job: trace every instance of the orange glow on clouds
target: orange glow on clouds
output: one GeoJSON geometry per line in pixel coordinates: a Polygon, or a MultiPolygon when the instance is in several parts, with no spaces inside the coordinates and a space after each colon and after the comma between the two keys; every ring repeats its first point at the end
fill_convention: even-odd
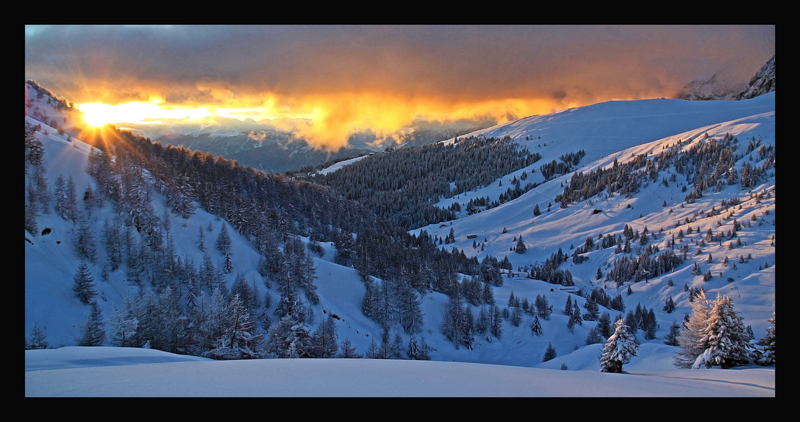
{"type": "Polygon", "coordinates": [[[308,125],[302,125],[297,128],[298,135],[305,138],[312,146],[333,149],[345,146],[349,135],[357,131],[371,130],[379,137],[397,137],[417,119],[443,122],[464,119],[476,119],[489,117],[500,123],[504,123],[511,119],[521,118],[536,114],[548,113],[557,110],[552,101],[532,99],[514,99],[468,102],[449,102],[441,100],[427,100],[418,98],[410,100],[394,96],[366,95],[317,98],[306,101],[311,110],[308,114],[310,121],[308,125]]]}
{"type": "MultiPolygon", "coordinates": [[[[214,107],[196,105],[187,107],[165,106],[160,99],[152,99],[148,102],[131,102],[119,105],[111,105],[99,103],[86,103],[78,106],[88,124],[97,127],[108,123],[117,124],[125,123],[158,124],[167,119],[189,123],[217,116],[241,120],[248,119],[273,126],[280,130],[293,131],[297,137],[305,139],[311,146],[334,151],[346,146],[350,135],[359,131],[372,130],[380,140],[387,137],[397,140],[416,119],[444,122],[462,119],[490,118],[502,124],[511,119],[552,112],[573,105],[556,104],[550,99],[516,99],[450,102],[442,99],[411,98],[393,94],[363,93],[297,98],[282,101],[274,95],[267,95],[268,100],[262,100],[260,106],[253,107],[258,101],[251,98],[239,101],[245,107],[214,107]]],[[[226,106],[236,105],[236,99],[227,99],[226,106]]]]}

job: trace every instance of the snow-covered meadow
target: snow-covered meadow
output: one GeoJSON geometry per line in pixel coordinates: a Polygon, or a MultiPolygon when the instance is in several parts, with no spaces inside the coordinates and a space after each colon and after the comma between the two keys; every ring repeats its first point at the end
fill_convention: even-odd
{"type": "MultiPolygon", "coordinates": [[[[671,351],[657,351],[647,364],[631,364],[623,374],[610,374],[592,370],[577,371],[461,362],[362,359],[270,359],[235,361],[218,361],[197,357],[177,355],[149,349],[103,347],[66,347],[55,349],[25,351],[25,397],[403,397],[775,397],[775,368],[747,367],[734,369],[682,370],[670,368],[671,351]]],[[[582,360],[597,360],[589,352],[565,360],[576,364],[582,360]]]]}

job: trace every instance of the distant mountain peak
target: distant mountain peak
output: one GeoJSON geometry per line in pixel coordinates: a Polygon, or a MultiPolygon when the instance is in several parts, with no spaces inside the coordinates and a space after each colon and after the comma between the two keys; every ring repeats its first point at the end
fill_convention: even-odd
{"type": "Polygon", "coordinates": [[[736,100],[751,99],[769,92],[775,91],[775,55],[751,78],[749,83],[743,89],[737,84],[726,83],[720,80],[717,74],[705,79],[697,79],[684,86],[677,97],[678,99],[691,100],[736,100]]]}
{"type": "Polygon", "coordinates": [[[771,59],[762,67],[750,81],[746,89],[737,96],[737,99],[748,99],[757,97],[766,93],[775,91],[775,56],[773,55],[771,59]]]}
{"type": "Polygon", "coordinates": [[[736,100],[739,91],[721,82],[716,73],[710,77],[705,79],[697,79],[684,86],[677,98],[687,100],[736,100]]]}

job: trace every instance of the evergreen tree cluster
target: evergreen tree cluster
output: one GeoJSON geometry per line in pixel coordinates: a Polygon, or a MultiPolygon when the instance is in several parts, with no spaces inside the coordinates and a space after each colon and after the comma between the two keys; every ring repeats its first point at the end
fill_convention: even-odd
{"type": "Polygon", "coordinates": [[[529,272],[529,277],[533,279],[543,280],[552,284],[559,284],[563,286],[573,286],[574,282],[571,274],[569,270],[565,270],[558,268],[561,263],[565,262],[569,257],[569,255],[563,253],[560,247],[557,252],[545,260],[544,264],[532,266],[529,272]]]}
{"type": "MultiPolygon", "coordinates": [[[[333,172],[313,177],[312,181],[335,188],[345,198],[358,201],[380,216],[395,221],[406,230],[456,218],[454,212],[431,205],[442,197],[449,198],[480,187],[486,186],[502,176],[530,165],[540,159],[540,155],[521,148],[509,137],[501,138],[470,137],[457,140],[453,145],[439,143],[421,146],[399,148],[358,161],[333,172]]],[[[516,188],[509,193],[516,196],[516,188]]]]}
{"type": "MultiPolygon", "coordinates": [[[[76,224],[72,245],[81,264],[74,278],[74,292],[78,300],[91,306],[91,312],[76,341],[83,345],[111,344],[129,347],[150,347],[171,352],[206,356],[218,359],[239,359],[281,355],[284,351],[269,330],[280,326],[269,319],[268,308],[292,326],[312,326],[313,313],[308,305],[320,303],[316,291],[313,261],[296,234],[313,235],[321,239],[340,233],[343,226],[352,231],[367,225],[396,234],[402,232],[389,222],[382,222],[357,204],[342,200],[331,190],[277,176],[273,180],[263,173],[239,167],[223,159],[208,161],[209,156],[179,148],[166,148],[125,131],[112,131],[107,143],[99,143],[105,150],[94,149],[90,154],[87,170],[94,179],[96,190],[89,186],[84,197],[84,207],[78,207],[74,183],[59,176],[55,183],[55,209],[59,216],[76,224]],[[275,206],[252,216],[267,215],[268,224],[254,227],[249,216],[239,220],[239,230],[244,230],[262,255],[261,271],[268,290],[263,302],[259,299],[256,288],[238,275],[229,291],[224,275],[233,271],[231,234],[225,221],[218,228],[214,248],[205,248],[204,229],[200,228],[199,250],[204,251],[204,260],[197,264],[188,258],[176,255],[171,230],[171,213],[186,214],[186,209],[173,207],[169,191],[191,180],[190,192],[217,191],[217,200],[204,204],[199,194],[191,197],[188,203],[206,206],[229,217],[243,214],[236,208],[248,195],[254,207],[259,193],[269,198],[281,186],[283,198],[273,196],[275,206]],[[107,259],[102,271],[104,281],[112,271],[124,270],[128,282],[139,287],[137,295],[105,321],[94,300],[98,293],[91,269],[99,251],[92,208],[109,206],[119,217],[104,220],[99,239],[107,259]],[[313,202],[331,204],[343,214],[322,220],[327,227],[303,225],[310,220],[319,225],[313,202]],[[168,207],[159,215],[153,207],[153,194],[158,191],[166,194],[168,207]],[[270,305],[269,284],[274,283],[281,296],[277,304],[270,305]],[[220,179],[231,189],[217,189],[214,170],[228,175],[220,179]],[[237,167],[240,172],[234,183],[226,169],[234,172],[237,167]],[[307,216],[296,210],[303,205],[311,214],[307,216]],[[258,184],[269,179],[277,184],[258,184]],[[171,178],[176,172],[182,173],[183,177],[171,178]],[[223,256],[218,263],[213,256],[223,256]],[[298,296],[305,292],[305,301],[298,296]]],[[[49,191],[44,165],[36,165],[34,169],[26,202],[35,213],[48,211],[50,204],[39,193],[49,191]]],[[[317,348],[307,353],[313,357],[329,357],[339,346],[330,338],[331,326],[328,321],[319,324],[321,342],[311,333],[309,342],[317,348]]],[[[351,357],[357,356],[352,346],[344,345],[343,355],[351,357]]],[[[409,245],[392,245],[395,255],[409,245]]],[[[410,243],[417,238],[408,235],[398,237],[410,243]]],[[[42,341],[25,340],[36,347],[42,341]]],[[[26,174],[30,154],[26,150],[26,174]]]]}
{"type": "Polygon", "coordinates": [[[152,225],[147,220],[153,216],[146,208],[153,190],[165,194],[173,212],[183,216],[191,215],[195,204],[224,219],[237,231],[260,248],[272,237],[282,240],[289,233],[327,241],[332,240],[335,229],[359,233],[366,225],[385,226],[360,204],[342,199],[336,192],[318,185],[276,174],[270,174],[242,166],[238,162],[181,147],[166,146],[126,131],[117,130],[115,139],[102,145],[106,151],[95,150],[90,156],[89,173],[97,180],[99,194],[113,199],[138,230],[148,233],[152,225]]]}
{"type": "Polygon", "coordinates": [[[90,312],[84,324],[79,327],[80,331],[80,336],[77,340],[77,345],[91,347],[102,346],[106,340],[105,322],[100,308],[96,301],[92,301],[91,304],[90,312]]]}
{"type": "Polygon", "coordinates": [[[750,358],[757,364],[765,366],[775,364],[775,316],[773,311],[773,316],[767,320],[773,325],[767,328],[765,337],[759,339],[750,354],[750,358]]]}
{"type": "Polygon", "coordinates": [[[115,346],[126,347],[147,347],[176,353],[210,357],[216,359],[242,359],[263,357],[263,335],[254,317],[259,305],[251,289],[235,285],[236,290],[231,294],[217,288],[210,294],[201,294],[198,298],[190,290],[185,298],[168,286],[159,293],[148,289],[141,290],[132,298],[127,298],[123,306],[116,308],[109,321],[110,343],[115,346]]]}
{"type": "Polygon", "coordinates": [[[649,340],[654,339],[658,324],[653,309],[649,309],[645,306],[638,302],[635,310],[630,310],[626,315],[625,320],[629,330],[635,335],[637,330],[644,330],[644,339],[649,340]]]}
{"type": "Polygon", "coordinates": [[[366,357],[372,359],[402,359],[403,346],[402,345],[402,338],[399,333],[395,333],[393,340],[390,336],[390,332],[387,330],[382,334],[380,343],[375,342],[374,338],[372,339],[369,347],[366,353],[366,357]]]}
{"type": "Polygon", "coordinates": [[[364,314],[380,324],[385,330],[389,330],[393,325],[398,324],[406,333],[414,334],[420,331],[423,323],[423,314],[421,310],[421,299],[418,293],[411,285],[409,280],[405,277],[394,279],[375,280],[370,275],[365,280],[365,294],[362,300],[362,310],[364,314]]]}
{"type": "Polygon", "coordinates": [[[470,305],[464,303],[459,293],[453,293],[450,297],[445,313],[442,324],[442,332],[448,340],[452,342],[457,349],[463,346],[469,349],[473,347],[475,328],[475,320],[470,305]]]}
{"type": "Polygon", "coordinates": [[[584,149],[577,152],[565,154],[559,157],[559,161],[554,160],[549,163],[544,164],[540,166],[540,171],[546,180],[550,180],[559,175],[570,173],[585,155],[584,149]]]}
{"type": "MultiPolygon", "coordinates": [[[[241,166],[237,162],[180,147],[164,146],[128,132],[118,130],[116,138],[105,147],[109,151],[95,151],[90,157],[89,171],[98,183],[98,195],[111,199],[127,218],[121,224],[135,227],[149,247],[158,249],[165,232],[159,228],[159,218],[150,207],[148,187],[168,195],[180,185],[188,186],[182,192],[207,211],[222,217],[240,234],[253,243],[274,275],[283,270],[275,262],[279,243],[286,243],[294,235],[308,236],[315,241],[334,241],[337,248],[336,263],[351,265],[364,274],[380,278],[389,285],[397,283],[400,278],[419,292],[427,290],[448,291],[457,272],[476,275],[479,263],[470,261],[462,252],[440,250],[426,232],[415,237],[390,220],[377,217],[355,201],[343,199],[332,189],[281,175],[265,173],[241,166]],[[116,159],[109,159],[112,151],[116,159]]],[[[140,263],[128,266],[134,280],[141,280],[150,268],[140,263]]],[[[413,317],[403,319],[410,331],[416,324],[413,317]]],[[[232,271],[231,265],[223,264],[223,271],[232,271]]],[[[173,207],[172,212],[182,214],[185,210],[173,207]]],[[[226,236],[221,234],[222,243],[227,244],[226,236]]],[[[208,270],[214,262],[206,262],[208,270]]]]}
{"type": "Polygon", "coordinates": [[[686,147],[686,143],[680,140],[657,154],[639,154],[626,163],[619,163],[616,159],[610,167],[593,170],[587,173],[576,172],[564,189],[555,199],[564,208],[570,204],[586,200],[605,191],[607,195],[621,194],[630,197],[639,191],[640,187],[648,183],[657,181],[661,172],[674,171],[669,178],[663,176],[661,183],[667,185],[671,182],[676,182],[676,174],[684,175],[687,184],[693,187],[692,191],[686,195],[685,201],[692,202],[701,197],[705,191],[712,188],[718,191],[725,185],[730,185],[739,182],[743,188],[754,186],[757,181],[767,176],[766,171],[774,167],[774,148],[762,145],[758,148],[758,142],[752,140],[744,155],[749,154],[757,147],[757,159],[761,164],[756,166],[746,162],[739,166],[742,170],[737,170],[737,164],[744,156],[738,152],[738,139],[726,133],[722,138],[706,137],[699,142],[686,147]]]}
{"type": "Polygon", "coordinates": [[[675,365],[684,368],[707,368],[720,365],[723,369],[748,364],[752,347],[749,343],[752,337],[745,326],[741,317],[734,311],[732,300],[728,297],[720,294],[714,302],[707,301],[704,291],[700,291],[692,302],[692,315],[684,323],[678,341],[680,348],[675,357],[674,361],[675,365]]]}
{"type": "Polygon", "coordinates": [[[547,299],[545,295],[539,293],[535,299],[534,304],[536,316],[545,320],[549,320],[553,310],[552,306],[547,299]]]}
{"type": "Polygon", "coordinates": [[[648,247],[639,255],[635,257],[625,255],[613,261],[613,267],[606,272],[605,281],[614,281],[619,287],[627,281],[639,282],[671,272],[684,262],[683,257],[670,250],[664,251],[656,255],[651,252],[657,249],[648,247]]]}

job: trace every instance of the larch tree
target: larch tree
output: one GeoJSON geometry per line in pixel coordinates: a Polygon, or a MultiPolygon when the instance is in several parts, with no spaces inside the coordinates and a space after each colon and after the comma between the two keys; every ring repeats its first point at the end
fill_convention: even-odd
{"type": "Polygon", "coordinates": [[[685,321],[678,340],[680,348],[674,359],[674,364],[679,367],[684,368],[691,368],[697,359],[707,348],[707,338],[705,338],[705,331],[710,314],[711,308],[703,290],[700,290],[694,297],[692,304],[692,313],[689,320],[685,321]]]}
{"type": "Polygon", "coordinates": [[[73,289],[72,289],[76,297],[84,304],[88,304],[92,302],[97,294],[97,290],[95,288],[94,279],[91,273],[89,266],[85,261],[81,261],[78,269],[74,277],[73,289]]]}
{"type": "Polygon", "coordinates": [[[81,334],[77,344],[80,346],[102,346],[105,341],[106,337],[102,312],[97,302],[92,301],[92,304],[89,316],[84,324],[81,328],[81,334]]]}
{"type": "Polygon", "coordinates": [[[206,252],[205,241],[205,235],[202,226],[199,228],[199,232],[197,240],[198,247],[201,252],[206,252]]]}
{"type": "Polygon", "coordinates": [[[408,281],[402,278],[396,282],[396,298],[397,308],[399,315],[399,321],[406,333],[413,334],[422,330],[423,320],[423,314],[421,308],[421,300],[416,292],[408,281]]]}
{"type": "Polygon", "coordinates": [[[66,220],[68,219],[66,213],[66,182],[63,175],[58,174],[60,175],[56,178],[54,191],[55,203],[54,207],[56,214],[66,220]]]}
{"type": "Polygon", "coordinates": [[[38,323],[34,322],[34,325],[30,332],[30,336],[27,336],[25,340],[25,350],[45,349],[49,346],[46,340],[46,335],[45,331],[38,323]]]}
{"type": "Polygon", "coordinates": [[[134,345],[134,338],[137,332],[138,326],[138,320],[136,316],[136,310],[132,299],[126,295],[125,302],[120,309],[115,307],[109,321],[110,325],[110,341],[112,345],[119,347],[129,347],[134,345]]]}
{"type": "Polygon", "coordinates": [[[229,308],[229,327],[226,329],[230,339],[228,342],[229,346],[235,353],[236,359],[246,359],[261,358],[263,355],[261,349],[261,343],[263,336],[257,332],[256,322],[250,318],[250,312],[244,304],[239,294],[234,294],[230,301],[229,308]]]}
{"type": "Polygon", "coordinates": [[[76,233],[74,237],[74,244],[75,250],[79,258],[91,262],[95,261],[97,252],[96,237],[95,231],[92,223],[89,218],[83,217],[79,221],[76,233]]]}
{"type": "Polygon", "coordinates": [[[78,218],[77,189],[72,176],[68,177],[64,193],[65,194],[64,203],[64,216],[65,220],[76,222],[78,218]]]}
{"type": "Polygon", "coordinates": [[[339,347],[339,352],[336,357],[339,358],[362,358],[363,356],[357,353],[355,348],[352,344],[349,338],[345,338],[342,342],[339,347]]]}
{"type": "Polygon", "coordinates": [[[52,195],[49,191],[46,166],[42,165],[35,168],[33,176],[32,183],[36,190],[38,199],[41,209],[44,214],[50,214],[50,203],[52,195]]]}
{"type": "Polygon", "coordinates": [[[223,254],[231,253],[230,252],[232,241],[230,235],[227,228],[227,226],[223,221],[222,227],[216,241],[216,246],[219,251],[223,254]]]}
{"type": "Polygon", "coordinates": [[[36,196],[35,191],[31,185],[28,186],[25,207],[25,228],[29,233],[34,234],[38,234],[37,214],[38,204],[36,200],[36,196]]]}
{"type": "Polygon", "coordinates": [[[321,322],[317,328],[312,334],[311,339],[314,357],[321,358],[330,358],[334,357],[338,349],[336,330],[336,324],[332,314],[329,313],[327,319],[321,322]]]}

